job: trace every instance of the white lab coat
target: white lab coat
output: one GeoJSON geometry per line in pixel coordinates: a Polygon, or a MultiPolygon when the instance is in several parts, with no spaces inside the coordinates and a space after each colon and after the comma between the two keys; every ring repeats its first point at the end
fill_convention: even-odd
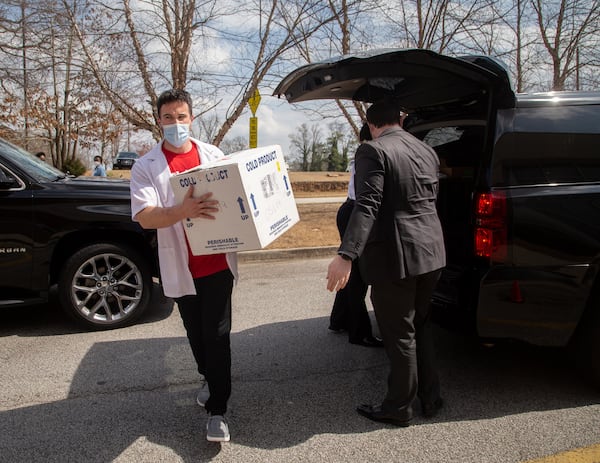
{"type": "MultiPolygon", "coordinates": [[[[132,169],[131,182],[131,200],[132,218],[136,221],[136,215],[148,206],[163,207],[170,207],[175,205],[175,197],[169,181],[171,173],[162,150],[162,140],[135,163],[132,169]]],[[[172,226],[158,229],[158,247],[161,281],[165,295],[173,298],[196,294],[193,278],[188,266],[188,251],[182,222],[178,222],[172,226]]],[[[195,139],[190,140],[197,145],[202,165],[225,156],[219,148],[195,139]]],[[[226,257],[228,265],[237,282],[238,277],[236,253],[227,253],[226,257]]]]}

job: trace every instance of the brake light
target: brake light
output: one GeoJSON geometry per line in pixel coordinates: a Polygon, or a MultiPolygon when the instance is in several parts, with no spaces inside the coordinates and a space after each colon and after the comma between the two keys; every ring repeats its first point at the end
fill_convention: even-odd
{"type": "Polygon", "coordinates": [[[495,261],[503,261],[506,257],[507,234],[506,225],[506,198],[504,194],[499,192],[487,192],[483,193],[477,193],[475,197],[475,231],[474,236],[475,254],[481,257],[488,258],[495,261]]]}

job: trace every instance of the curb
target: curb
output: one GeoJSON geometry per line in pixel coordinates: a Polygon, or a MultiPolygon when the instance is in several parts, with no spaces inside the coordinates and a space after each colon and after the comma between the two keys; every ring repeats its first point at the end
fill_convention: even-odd
{"type": "Polygon", "coordinates": [[[321,258],[331,257],[335,256],[338,246],[327,246],[325,247],[313,247],[301,248],[281,249],[269,250],[247,251],[238,252],[238,260],[240,263],[273,261],[294,259],[321,258]]]}
{"type": "MultiPolygon", "coordinates": [[[[332,257],[336,255],[338,246],[324,246],[322,247],[311,247],[267,250],[243,251],[237,253],[239,263],[277,261],[290,259],[323,258],[332,257]]],[[[332,203],[342,203],[348,199],[346,195],[334,196],[295,198],[297,204],[332,203]]]]}

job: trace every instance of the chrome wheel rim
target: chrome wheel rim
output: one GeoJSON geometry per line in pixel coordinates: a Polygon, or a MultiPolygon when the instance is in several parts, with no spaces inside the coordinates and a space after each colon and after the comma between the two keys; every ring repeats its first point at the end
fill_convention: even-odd
{"type": "Polygon", "coordinates": [[[71,297],[74,306],[80,315],[91,322],[98,324],[111,324],[122,320],[131,314],[139,306],[143,292],[143,280],[141,272],[133,261],[119,254],[105,253],[95,256],[85,261],[76,271],[73,278],[71,288],[71,297]]]}

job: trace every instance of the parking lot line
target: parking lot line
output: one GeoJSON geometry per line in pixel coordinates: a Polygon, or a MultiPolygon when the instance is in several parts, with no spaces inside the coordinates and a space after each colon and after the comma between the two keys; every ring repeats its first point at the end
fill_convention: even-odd
{"type": "Polygon", "coordinates": [[[600,463],[600,444],[598,444],[593,446],[571,450],[554,455],[533,460],[525,461],[521,463],[600,463]]]}

